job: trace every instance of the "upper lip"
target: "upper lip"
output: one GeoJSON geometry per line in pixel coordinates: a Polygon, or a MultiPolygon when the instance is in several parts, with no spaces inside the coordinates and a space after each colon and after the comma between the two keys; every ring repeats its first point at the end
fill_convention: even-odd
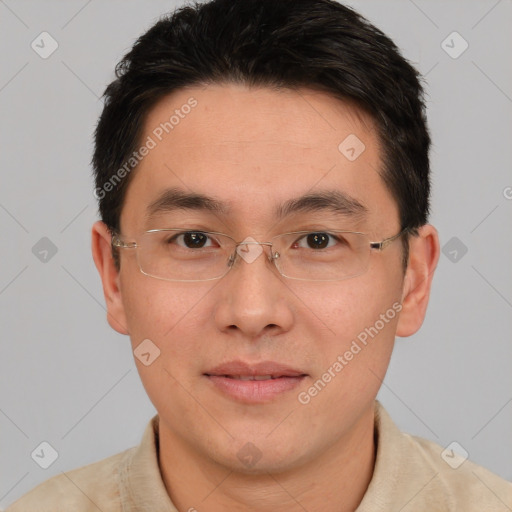
{"type": "Polygon", "coordinates": [[[257,363],[247,363],[240,360],[229,361],[213,368],[205,373],[207,375],[212,376],[265,376],[280,377],[284,376],[289,377],[297,377],[306,375],[306,373],[302,371],[280,363],[272,361],[265,361],[257,363]]]}

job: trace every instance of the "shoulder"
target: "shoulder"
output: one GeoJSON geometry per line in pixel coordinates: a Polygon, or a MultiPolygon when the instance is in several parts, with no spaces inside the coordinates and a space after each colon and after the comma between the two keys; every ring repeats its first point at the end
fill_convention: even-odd
{"type": "Polygon", "coordinates": [[[135,448],[131,448],[88,465],[71,470],[63,472],[45,481],[27,493],[7,508],[5,512],[67,512],[72,510],[76,512],[96,512],[100,509],[104,512],[121,512],[121,502],[119,494],[119,474],[126,461],[130,459],[135,448]]]}
{"type": "Polygon", "coordinates": [[[482,510],[495,511],[509,511],[512,506],[512,483],[507,481],[483,467],[467,459],[467,453],[456,453],[463,452],[462,448],[449,446],[444,448],[432,441],[404,433],[404,442],[408,444],[415,464],[420,464],[429,469],[433,476],[430,483],[431,491],[436,490],[439,497],[451,503],[454,510],[478,511],[482,510]]]}
{"type": "Polygon", "coordinates": [[[466,453],[457,454],[464,449],[455,445],[444,448],[432,441],[402,432],[393,421],[381,404],[377,400],[375,414],[375,429],[377,444],[377,449],[374,473],[367,492],[357,512],[366,512],[378,510],[400,510],[404,512],[426,512],[437,511],[450,512],[462,510],[466,512],[510,512],[512,508],[512,483],[511,483],[469,460],[466,453]]]}

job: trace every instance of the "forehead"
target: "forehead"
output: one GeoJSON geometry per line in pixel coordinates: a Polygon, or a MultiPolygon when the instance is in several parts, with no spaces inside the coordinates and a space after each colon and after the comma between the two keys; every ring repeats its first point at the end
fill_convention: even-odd
{"type": "Polygon", "coordinates": [[[280,204],[316,190],[335,190],[355,199],[368,209],[370,217],[378,210],[396,217],[395,206],[379,174],[381,166],[379,142],[372,120],[355,106],[318,91],[259,88],[230,84],[216,84],[181,89],[161,99],[147,114],[140,141],[147,144],[150,139],[152,148],[139,163],[129,186],[121,218],[121,226],[139,227],[144,214],[150,206],[166,189],[180,189],[186,192],[210,196],[226,204],[232,221],[236,215],[245,222],[260,222],[271,221],[280,204]]]}

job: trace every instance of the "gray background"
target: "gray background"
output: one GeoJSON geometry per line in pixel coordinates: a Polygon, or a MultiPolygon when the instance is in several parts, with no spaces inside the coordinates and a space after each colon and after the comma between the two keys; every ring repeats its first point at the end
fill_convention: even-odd
{"type": "MultiPolygon", "coordinates": [[[[2,61],[0,74],[1,152],[0,222],[2,245],[0,272],[1,355],[0,364],[0,505],[4,507],[49,476],[98,460],[138,443],[147,421],[155,412],[139,380],[128,339],[111,330],[106,321],[101,286],[90,252],[90,227],[97,217],[90,166],[92,132],[101,109],[100,95],[113,76],[114,65],[144,30],[177,3],[169,1],[46,1],[0,0],[0,30],[2,61]],[[44,440],[58,451],[59,458],[45,471],[29,455],[44,440]],[[60,46],[49,58],[43,60],[30,46],[42,31],[48,31],[60,46]],[[42,237],[48,237],[58,250],[43,262],[31,251],[42,237]]],[[[511,1],[378,1],[350,2],[390,36],[428,79],[428,116],[433,137],[433,223],[438,228],[445,251],[439,262],[427,318],[421,331],[410,339],[400,339],[379,397],[402,430],[432,439],[444,447],[455,440],[468,451],[471,459],[512,480],[512,343],[512,280],[510,223],[512,204],[511,144],[512,82],[511,36],[512,6],[511,1]],[[470,45],[457,59],[447,54],[441,43],[456,30],[470,45]]],[[[443,46],[454,54],[463,49],[462,41],[451,36],[443,46]]]]}

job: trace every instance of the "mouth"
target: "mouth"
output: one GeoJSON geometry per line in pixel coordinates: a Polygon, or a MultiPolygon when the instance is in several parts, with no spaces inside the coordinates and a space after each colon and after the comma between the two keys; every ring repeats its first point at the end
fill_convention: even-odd
{"type": "Polygon", "coordinates": [[[276,362],[268,361],[255,364],[250,364],[239,361],[233,361],[221,365],[203,374],[212,384],[216,390],[236,401],[247,403],[263,403],[271,401],[297,387],[309,375],[303,371],[276,362]]]}
{"type": "Polygon", "coordinates": [[[281,376],[263,375],[213,375],[205,374],[208,376],[215,376],[224,377],[237,380],[248,381],[261,381],[281,378],[286,376],[279,375],[281,376]]]}

